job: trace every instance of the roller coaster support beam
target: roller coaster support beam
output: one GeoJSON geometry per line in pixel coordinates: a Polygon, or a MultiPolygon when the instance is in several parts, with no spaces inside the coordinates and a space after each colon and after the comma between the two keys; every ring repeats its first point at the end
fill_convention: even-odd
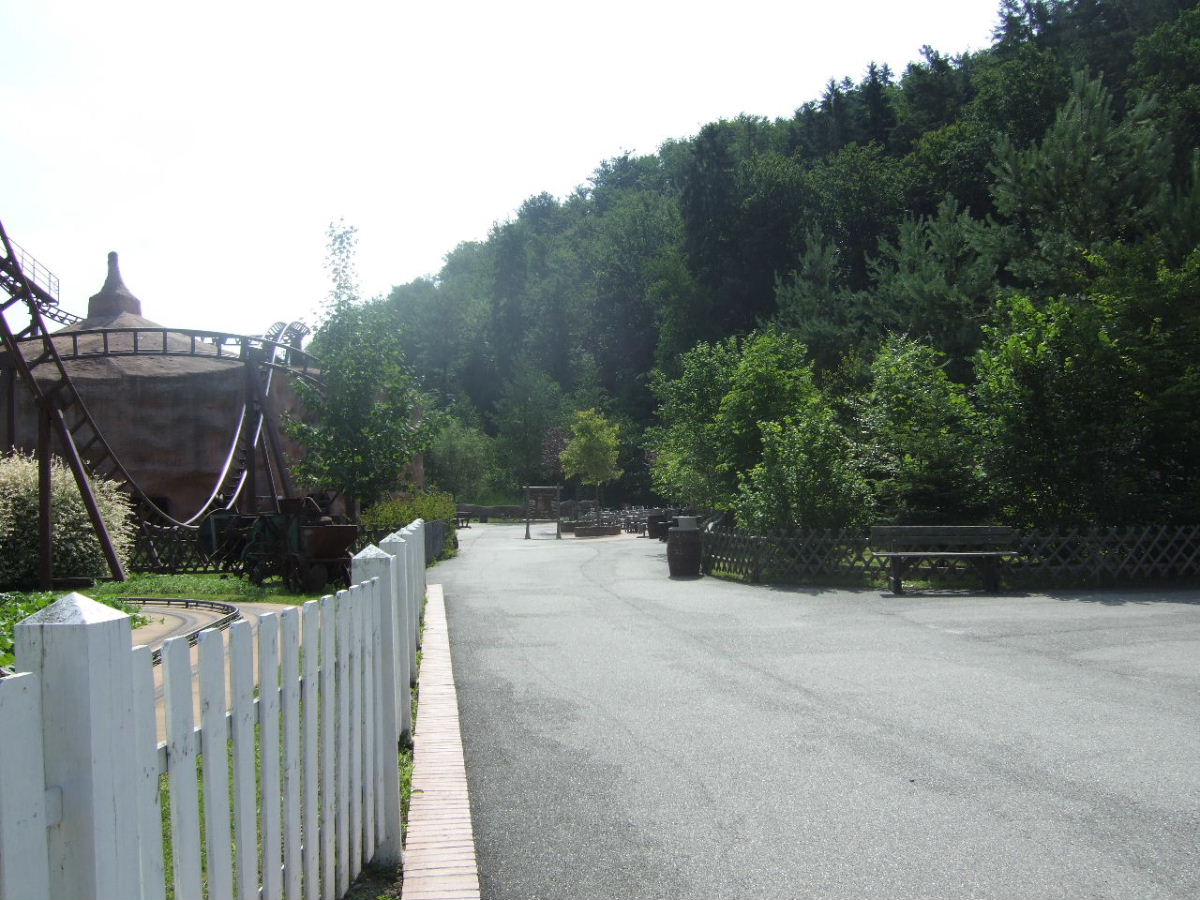
{"type": "Polygon", "coordinates": [[[38,404],[37,410],[38,424],[37,456],[38,462],[39,504],[38,532],[39,540],[39,589],[43,591],[53,590],[53,525],[51,419],[48,410],[44,404],[38,404]]]}
{"type": "Polygon", "coordinates": [[[3,373],[6,397],[5,434],[4,439],[0,446],[0,451],[5,452],[16,448],[16,374],[14,369],[8,368],[3,373]]]}
{"type": "MultiPolygon", "coordinates": [[[[261,381],[255,381],[256,402],[265,414],[262,418],[264,433],[264,451],[269,467],[278,477],[283,497],[290,499],[298,496],[282,451],[282,437],[274,416],[270,414],[267,398],[263,391],[261,381]]],[[[276,513],[278,511],[277,501],[274,505],[276,513]]],[[[274,486],[274,477],[271,482],[274,486]]]]}
{"type": "MultiPolygon", "coordinates": [[[[263,358],[260,350],[247,346],[245,350],[244,381],[244,401],[248,410],[254,411],[248,420],[253,422],[258,420],[260,411],[257,379],[260,364],[263,358]]],[[[251,434],[247,453],[246,466],[246,482],[242,495],[247,498],[245,513],[252,515],[258,514],[258,497],[257,458],[258,450],[251,434]]]]}

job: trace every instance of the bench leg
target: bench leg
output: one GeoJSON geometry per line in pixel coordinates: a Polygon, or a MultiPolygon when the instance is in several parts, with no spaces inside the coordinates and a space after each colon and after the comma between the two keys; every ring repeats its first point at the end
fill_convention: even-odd
{"type": "Polygon", "coordinates": [[[999,569],[998,560],[994,559],[988,559],[983,561],[982,569],[983,571],[983,580],[985,591],[989,593],[999,593],[999,569]]]}
{"type": "Polygon", "coordinates": [[[902,582],[904,567],[900,558],[893,558],[889,560],[891,589],[894,594],[899,595],[903,595],[902,582]]]}

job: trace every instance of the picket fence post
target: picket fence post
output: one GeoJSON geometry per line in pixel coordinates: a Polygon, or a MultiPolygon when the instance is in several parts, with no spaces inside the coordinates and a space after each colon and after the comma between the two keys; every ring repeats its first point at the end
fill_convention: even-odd
{"type": "Polygon", "coordinates": [[[41,694],[37,677],[29,672],[0,679],[0,722],[4,724],[3,750],[0,754],[0,900],[48,900],[50,893],[48,871],[46,794],[42,747],[41,694]]]}
{"type": "Polygon", "coordinates": [[[63,900],[116,900],[140,897],[139,820],[137,802],[137,754],[130,752],[137,735],[133,705],[134,687],[129,616],[77,593],[66,595],[14,627],[17,669],[34,673],[41,687],[45,787],[62,791],[62,821],[48,829],[49,894],[63,900]]]}
{"type": "Polygon", "coordinates": [[[396,714],[398,705],[397,694],[401,695],[400,704],[408,692],[399,690],[402,681],[407,682],[407,670],[399,668],[395,645],[395,612],[394,583],[396,575],[395,558],[377,546],[369,546],[352,558],[352,581],[357,584],[376,578],[377,625],[380,639],[379,667],[380,675],[380,695],[377,699],[378,716],[376,722],[377,741],[383,760],[382,770],[383,780],[377,787],[383,797],[383,820],[378,823],[377,847],[373,861],[378,865],[401,866],[403,861],[399,772],[398,767],[399,727],[396,714]]]}
{"type": "Polygon", "coordinates": [[[389,551],[393,548],[398,549],[398,557],[401,561],[403,589],[411,650],[410,669],[410,681],[415,687],[417,680],[417,666],[416,653],[420,646],[420,636],[419,617],[415,595],[412,564],[412,537],[408,525],[379,542],[382,548],[389,551]]]}
{"type": "Polygon", "coordinates": [[[424,604],[427,586],[426,579],[425,525],[423,519],[417,518],[408,527],[413,539],[411,551],[413,555],[412,563],[413,567],[413,583],[420,624],[424,624],[424,604]]]}
{"type": "Polygon", "coordinates": [[[413,733],[412,690],[416,665],[415,646],[409,637],[411,633],[409,601],[404,578],[403,543],[393,535],[383,539],[378,548],[390,556],[388,605],[392,611],[391,619],[395,657],[397,726],[398,730],[397,742],[401,748],[411,746],[413,733]]]}
{"type": "Polygon", "coordinates": [[[420,595],[422,599],[422,614],[424,606],[423,602],[427,587],[427,571],[428,559],[426,549],[426,531],[429,525],[422,519],[418,518],[412,524],[420,539],[416,547],[417,559],[417,570],[419,578],[420,595]]]}
{"type": "MultiPolygon", "coordinates": [[[[401,671],[407,670],[408,686],[415,685],[417,673],[416,658],[417,645],[416,641],[417,631],[412,609],[411,588],[408,572],[408,551],[405,540],[400,536],[400,532],[396,532],[380,540],[378,547],[395,558],[394,592],[397,612],[396,629],[399,652],[402,656],[401,671]]],[[[412,723],[411,708],[407,714],[399,709],[399,720],[402,730],[411,736],[412,723]]]]}
{"type": "MultiPolygon", "coordinates": [[[[423,552],[419,550],[423,538],[416,520],[401,530],[398,534],[405,543],[406,572],[415,645],[419,648],[421,644],[421,634],[420,627],[424,619],[424,589],[423,552]]],[[[414,670],[414,684],[416,675],[414,670]]]]}

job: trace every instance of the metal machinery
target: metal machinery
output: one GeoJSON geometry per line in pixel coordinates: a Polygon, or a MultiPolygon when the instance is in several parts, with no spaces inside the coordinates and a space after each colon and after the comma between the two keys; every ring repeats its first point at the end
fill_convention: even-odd
{"type": "MultiPolygon", "coordinates": [[[[32,397],[39,421],[37,450],[42,469],[40,532],[43,587],[51,587],[49,462],[52,451],[63,456],[77,483],[113,578],[123,581],[126,576],[88,482],[92,477],[115,480],[130,498],[154,564],[175,555],[164,547],[161,554],[154,541],[190,535],[189,541],[215,554],[214,560],[260,579],[277,575],[294,585],[310,586],[323,574],[340,575],[354,526],[334,526],[297,497],[280,450],[280,435],[266,408],[274,374],[280,370],[320,388],[319,362],[299,348],[307,327],[300,323],[278,323],[263,337],[156,327],[78,329],[83,319],[58,308],[58,279],[10,240],[0,222],[0,323],[2,386],[8,393],[8,442],[15,432],[15,394],[18,380],[32,397]],[[146,493],[119,459],[79,393],[65,362],[76,359],[131,355],[204,357],[244,365],[245,396],[223,464],[213,477],[208,499],[189,515],[180,518],[170,515],[146,493]],[[29,322],[15,333],[7,320],[8,311],[24,309],[29,322]],[[50,333],[47,321],[75,327],[68,332],[50,333]],[[232,547],[240,547],[237,561],[229,557],[232,547]]],[[[115,269],[115,255],[110,255],[110,278],[115,269]]],[[[162,570],[173,570],[168,560],[162,570]]]]}
{"type": "Polygon", "coordinates": [[[211,556],[230,571],[244,575],[259,586],[271,578],[279,578],[295,593],[319,592],[327,583],[347,587],[350,583],[351,546],[358,535],[358,526],[351,524],[335,524],[310,497],[281,500],[279,512],[244,515],[222,511],[215,512],[208,518],[206,540],[212,547],[211,556]]]}

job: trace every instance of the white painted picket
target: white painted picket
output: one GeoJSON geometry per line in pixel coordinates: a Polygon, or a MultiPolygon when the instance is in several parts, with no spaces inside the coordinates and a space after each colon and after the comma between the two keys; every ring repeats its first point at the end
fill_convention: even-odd
{"type": "Polygon", "coordinates": [[[257,718],[257,710],[254,697],[253,634],[249,623],[244,620],[232,623],[227,634],[230,659],[230,690],[234,804],[233,831],[238,900],[257,900],[259,887],[257,846],[255,729],[257,718]]]}
{"type": "Polygon", "coordinates": [[[161,900],[169,887],[177,900],[338,899],[366,864],[402,865],[397,747],[411,735],[410,672],[424,590],[422,522],[389,537],[391,548],[369,548],[354,561],[355,587],[304,605],[261,616],[256,637],[245,621],[199,635],[194,651],[183,637],[167,640],[162,651],[165,742],[158,743],[152,664],[148,648],[130,648],[129,618],[80,595],[69,595],[17,626],[17,667],[29,671],[0,681],[0,899],[132,897],[161,900]],[[170,871],[164,870],[163,815],[170,817],[170,871]]]}
{"type": "Polygon", "coordinates": [[[39,678],[32,673],[23,673],[0,680],[0,722],[3,726],[3,748],[0,755],[0,896],[7,898],[30,897],[39,898],[49,896],[47,826],[54,823],[47,821],[45,798],[43,759],[40,750],[32,753],[29,744],[41,742],[41,699],[39,678]]]}

